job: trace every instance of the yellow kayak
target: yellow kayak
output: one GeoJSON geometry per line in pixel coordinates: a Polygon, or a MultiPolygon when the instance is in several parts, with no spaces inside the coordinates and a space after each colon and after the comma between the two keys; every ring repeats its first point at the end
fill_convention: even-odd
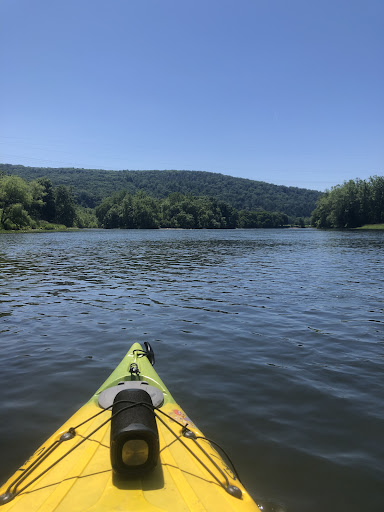
{"type": "Polygon", "coordinates": [[[0,512],[52,512],[80,512],[129,511],[133,512],[232,511],[257,512],[259,508],[241,484],[231,464],[212,441],[207,440],[173,398],[153,368],[154,354],[149,344],[135,343],[107,380],[85,405],[78,410],[53,436],[48,439],[0,489],[0,512]]]}

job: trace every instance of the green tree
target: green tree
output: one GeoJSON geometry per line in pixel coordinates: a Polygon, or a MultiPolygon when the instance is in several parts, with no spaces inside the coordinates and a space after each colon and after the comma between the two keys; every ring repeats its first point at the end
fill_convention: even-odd
{"type": "Polygon", "coordinates": [[[375,176],[370,178],[369,184],[371,191],[370,212],[371,210],[371,223],[384,223],[384,176],[375,176]]]}
{"type": "Polygon", "coordinates": [[[59,185],[55,190],[56,217],[56,223],[63,224],[68,227],[73,227],[75,222],[76,216],[76,212],[74,200],[73,195],[70,189],[63,185],[59,185]]]}
{"type": "Polygon", "coordinates": [[[76,209],[76,227],[81,228],[98,228],[98,222],[95,214],[94,209],[77,206],[76,209]]]}
{"type": "Polygon", "coordinates": [[[17,230],[30,226],[36,227],[32,219],[21,203],[16,203],[11,205],[7,209],[7,213],[3,223],[4,229],[11,230],[17,230]]]}
{"type": "Polygon", "coordinates": [[[104,222],[103,223],[105,228],[108,229],[115,229],[121,227],[122,227],[120,221],[120,207],[116,204],[114,204],[107,212],[104,218],[104,222]]]}
{"type": "Polygon", "coordinates": [[[56,217],[56,207],[55,192],[51,180],[43,177],[36,180],[43,189],[42,198],[43,203],[41,209],[41,219],[45,220],[49,222],[54,222],[56,217]]]}
{"type": "Polygon", "coordinates": [[[132,229],[135,227],[134,206],[133,196],[127,192],[121,202],[120,213],[120,227],[128,229],[132,229]]]}
{"type": "Polygon", "coordinates": [[[3,176],[0,180],[0,204],[4,207],[14,204],[19,203],[25,205],[30,205],[32,201],[32,196],[30,188],[27,182],[21,178],[17,176],[3,176]]]}
{"type": "Polygon", "coordinates": [[[101,204],[97,207],[95,211],[98,222],[100,227],[106,227],[105,224],[105,219],[106,215],[111,207],[112,207],[114,203],[114,199],[111,197],[107,197],[109,198],[104,199],[101,204]]]}
{"type": "Polygon", "coordinates": [[[18,225],[22,227],[27,226],[26,222],[32,221],[28,214],[27,210],[31,205],[33,201],[33,197],[29,186],[24,180],[17,176],[4,176],[0,178],[0,204],[1,214],[0,225],[7,229],[19,229],[18,225]]]}
{"type": "Polygon", "coordinates": [[[318,200],[317,205],[312,215],[311,221],[312,225],[318,228],[352,228],[360,226],[367,223],[380,223],[384,221],[384,177],[373,176],[367,181],[358,179],[349,181],[335,187],[328,191],[318,200]]]}
{"type": "Polygon", "coordinates": [[[159,227],[159,214],[156,200],[152,198],[142,191],[140,191],[134,196],[132,201],[133,217],[133,223],[136,228],[143,229],[154,229],[159,227]]]}

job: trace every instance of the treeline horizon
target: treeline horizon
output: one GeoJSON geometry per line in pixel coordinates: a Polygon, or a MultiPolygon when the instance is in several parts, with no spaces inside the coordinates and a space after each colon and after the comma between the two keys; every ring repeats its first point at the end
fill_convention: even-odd
{"type": "Polygon", "coordinates": [[[311,217],[311,225],[317,228],[355,228],[370,224],[379,224],[384,223],[384,176],[373,176],[367,180],[357,179],[348,181],[341,185],[334,187],[319,198],[317,205],[311,217]]]}
{"type": "Polygon", "coordinates": [[[17,175],[26,180],[31,181],[44,177],[50,179],[53,186],[64,185],[73,188],[75,202],[81,206],[88,208],[95,208],[105,199],[120,191],[127,191],[133,195],[137,192],[142,191],[157,199],[163,199],[173,192],[200,197],[214,197],[227,203],[237,210],[263,211],[275,211],[287,214],[293,220],[304,216],[309,219],[316,206],[316,202],[322,193],[318,191],[295,187],[280,186],[260,181],[234,177],[217,173],[201,171],[156,170],[140,171],[129,170],[119,171],[112,171],[68,168],[44,168],[7,164],[0,164],[0,174],[17,175]]]}
{"type": "Polygon", "coordinates": [[[189,193],[173,192],[162,198],[157,198],[142,190],[132,192],[128,189],[117,192],[103,199],[96,208],[87,208],[76,202],[76,190],[63,184],[54,186],[49,178],[42,177],[28,182],[17,175],[6,175],[0,170],[0,229],[5,230],[36,229],[57,229],[61,227],[142,229],[169,228],[200,229],[269,228],[312,225],[317,228],[354,228],[369,224],[384,224],[384,176],[374,176],[366,180],[350,180],[327,191],[319,198],[311,217],[292,217],[281,211],[268,211],[262,208],[253,209],[238,209],[214,195],[198,196],[189,193]]]}
{"type": "Polygon", "coordinates": [[[4,176],[0,177],[0,229],[5,230],[38,229],[57,229],[61,227],[96,228],[148,229],[167,228],[202,229],[267,228],[281,227],[288,224],[288,216],[279,212],[237,210],[223,201],[210,197],[197,197],[174,193],[163,199],[155,199],[142,191],[132,194],[126,190],[105,199],[95,210],[76,205],[73,192],[69,187],[62,185],[54,187],[48,178],[41,178],[28,182],[17,176],[4,176]]]}

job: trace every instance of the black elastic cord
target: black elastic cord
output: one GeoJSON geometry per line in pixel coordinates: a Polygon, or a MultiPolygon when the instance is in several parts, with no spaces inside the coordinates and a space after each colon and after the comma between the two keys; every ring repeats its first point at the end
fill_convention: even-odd
{"type": "Polygon", "coordinates": [[[240,477],[234,465],[234,464],[228,454],[219,444],[212,440],[202,436],[196,436],[196,439],[201,439],[206,441],[213,445],[217,448],[223,453],[230,464],[232,468],[232,470],[237,480],[241,481],[240,477]]]}
{"type": "MultiPolygon", "coordinates": [[[[147,403],[139,402],[134,402],[127,400],[118,400],[112,405],[92,416],[75,427],[68,430],[73,434],[78,428],[112,408],[114,404],[123,403],[131,404],[114,413],[105,421],[87,436],[85,437],[58,459],[17,492],[17,487],[65,440],[61,439],[57,440],[33,461],[30,466],[26,468],[22,474],[13,481],[7,489],[7,493],[12,493],[14,497],[20,494],[41,477],[65,458],[115,417],[124,411],[140,405],[145,407],[152,411],[157,418],[175,437],[184,446],[224,489],[227,489],[220,480],[187,445],[156,412],[160,413],[184,429],[188,427],[156,407],[147,403]],[[14,485],[16,485],[13,492],[11,490],[14,485]]],[[[203,448],[200,444],[195,441],[195,443],[226,480],[226,484],[229,485],[228,478],[208,453],[203,448]]],[[[196,439],[202,439],[217,446],[225,455],[230,463],[238,480],[240,481],[236,470],[231,460],[223,449],[216,443],[202,436],[196,436],[196,439]]]]}
{"type": "Polygon", "coordinates": [[[21,482],[25,480],[30,473],[35,469],[61,444],[61,440],[56,440],[46,449],[38,456],[36,460],[33,461],[29,467],[28,467],[11,483],[6,492],[11,492],[11,488],[15,485],[13,494],[15,494],[17,489],[21,482]]]}
{"type": "MultiPolygon", "coordinates": [[[[199,458],[184,442],[165,422],[159,417],[158,416],[159,419],[164,425],[176,438],[197,460],[209,473],[218,483],[222,488],[226,489],[226,488],[219,479],[199,458]]],[[[206,454],[209,460],[213,463],[212,459],[206,454]]],[[[228,486],[228,479],[225,477],[227,484],[228,486]]]]}

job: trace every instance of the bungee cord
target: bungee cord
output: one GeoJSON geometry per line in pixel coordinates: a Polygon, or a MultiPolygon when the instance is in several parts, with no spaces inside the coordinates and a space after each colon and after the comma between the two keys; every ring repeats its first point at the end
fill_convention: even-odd
{"type": "Polygon", "coordinates": [[[188,427],[188,423],[184,424],[167,414],[159,408],[144,402],[137,402],[133,403],[128,400],[118,400],[109,406],[88,418],[76,426],[70,428],[49,446],[28,466],[24,469],[19,470],[23,472],[16,479],[11,482],[4,494],[0,496],[0,506],[9,502],[26,490],[33,484],[89,439],[97,432],[115,417],[123,412],[138,406],[143,406],[149,409],[155,416],[175,437],[185,448],[204,468],[220,486],[233,496],[241,498],[242,494],[241,490],[230,484],[226,474],[206,451],[197,441],[199,439],[206,441],[219,449],[230,463],[235,480],[240,480],[238,473],[231,459],[222,447],[215,442],[202,436],[196,436],[188,427]],[[65,453],[21,488],[19,488],[22,483],[37,470],[38,467],[60,446],[65,442],[72,439],[77,435],[76,430],[109,410],[115,405],[125,403],[129,405],[112,414],[108,419],[103,422],[89,434],[81,439],[76,445],[72,447],[65,453]],[[211,463],[219,472],[225,480],[225,485],[213,472],[191,449],[180,436],[193,440],[194,444],[198,447],[211,463]],[[181,434],[179,434],[172,429],[157,412],[167,418],[181,427],[181,434]]]}

